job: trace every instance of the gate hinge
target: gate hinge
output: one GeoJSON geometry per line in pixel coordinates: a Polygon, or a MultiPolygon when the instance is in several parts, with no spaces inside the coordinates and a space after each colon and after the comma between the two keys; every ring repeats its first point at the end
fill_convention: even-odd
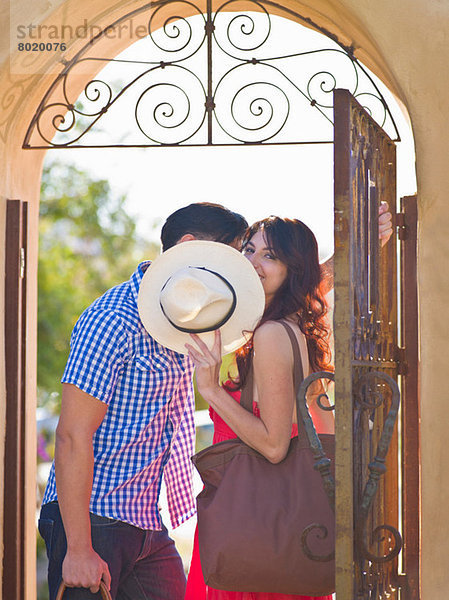
{"type": "Polygon", "coordinates": [[[405,348],[397,347],[396,348],[396,360],[398,367],[398,374],[401,375],[407,375],[408,373],[408,363],[406,359],[406,352],[405,348]]]}
{"type": "Polygon", "coordinates": [[[395,223],[397,228],[398,236],[399,240],[403,240],[407,239],[407,229],[405,215],[404,213],[396,213],[395,218],[395,223]]]}

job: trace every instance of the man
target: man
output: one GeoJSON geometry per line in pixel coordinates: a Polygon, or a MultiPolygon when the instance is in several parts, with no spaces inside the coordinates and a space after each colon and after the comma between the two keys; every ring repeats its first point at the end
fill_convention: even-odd
{"type": "MultiPolygon", "coordinates": [[[[66,597],[77,600],[94,598],[102,579],[116,600],[184,600],[185,580],[181,560],[160,518],[158,503],[162,474],[166,481],[171,522],[175,527],[194,514],[190,458],[194,450],[192,364],[187,356],[162,347],[143,328],[137,308],[137,299],[140,283],[149,262],[140,263],[130,280],[108,291],[83,312],[72,333],[70,355],[62,379],[63,384],[61,414],[56,434],[55,463],[52,468],[43,501],[39,529],[46,542],[48,556],[50,600],[54,600],[61,580],[69,587],[66,597]]],[[[243,217],[219,205],[199,202],[183,208],[169,216],[161,231],[163,252],[177,244],[197,239],[218,241],[238,248],[247,224],[243,217]]],[[[379,234],[385,242],[391,235],[391,216],[383,207],[379,222],[379,234]]]]}
{"type": "MultiPolygon", "coordinates": [[[[160,519],[158,500],[163,471],[166,479],[171,520],[175,527],[194,514],[190,458],[194,451],[192,366],[187,357],[162,347],[146,333],[140,322],[137,307],[137,294],[148,262],[140,265],[129,281],[108,291],[84,312],[75,326],[71,340],[71,351],[63,377],[61,414],[56,434],[55,467],[51,472],[41,511],[40,530],[46,542],[49,559],[50,600],[54,599],[62,577],[67,586],[91,589],[68,590],[67,598],[92,598],[102,578],[111,591],[116,598],[181,600],[184,596],[185,578],[180,558],[160,519]]],[[[196,239],[216,240],[237,247],[247,226],[245,218],[220,206],[206,203],[191,205],[177,211],[168,218],[162,230],[161,238],[164,251],[177,244],[196,239]]]]}

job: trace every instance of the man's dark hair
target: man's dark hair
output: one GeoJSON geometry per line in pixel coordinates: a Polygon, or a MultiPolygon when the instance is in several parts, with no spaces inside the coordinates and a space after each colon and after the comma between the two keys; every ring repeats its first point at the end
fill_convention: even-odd
{"type": "Polygon", "coordinates": [[[242,238],[248,226],[247,222],[242,215],[233,212],[221,205],[207,202],[193,203],[174,212],[167,219],[161,231],[162,250],[165,251],[176,244],[185,234],[191,234],[200,239],[221,242],[228,245],[236,239],[242,238]]]}

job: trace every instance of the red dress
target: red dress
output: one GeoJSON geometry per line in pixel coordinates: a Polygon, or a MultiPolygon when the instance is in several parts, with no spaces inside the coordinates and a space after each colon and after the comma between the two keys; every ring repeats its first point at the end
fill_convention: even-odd
{"type": "MultiPolygon", "coordinates": [[[[320,596],[310,596],[286,594],[274,593],[232,592],[213,589],[205,584],[201,568],[198,541],[198,532],[196,528],[195,534],[192,558],[187,583],[185,600],[332,600],[332,595],[320,596]]],[[[209,412],[214,425],[214,429],[213,444],[238,437],[234,432],[211,407],[209,412]]],[[[231,393],[231,395],[236,401],[240,402],[240,391],[231,393]]],[[[293,423],[292,430],[292,437],[298,436],[297,425],[293,423]]],[[[253,413],[260,418],[258,407],[255,402],[253,405],[253,413]]]]}

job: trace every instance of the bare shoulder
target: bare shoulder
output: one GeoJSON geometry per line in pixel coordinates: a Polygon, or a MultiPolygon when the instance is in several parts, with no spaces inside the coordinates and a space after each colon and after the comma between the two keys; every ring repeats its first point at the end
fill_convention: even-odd
{"type": "Polygon", "coordinates": [[[279,353],[279,351],[284,351],[288,353],[291,346],[288,335],[282,323],[275,321],[267,321],[257,329],[254,335],[254,344],[255,352],[274,353],[279,353]]]}
{"type": "Polygon", "coordinates": [[[285,385],[290,386],[292,379],[292,368],[294,359],[292,347],[287,332],[281,322],[269,321],[256,330],[254,337],[254,371],[256,383],[259,390],[272,390],[272,385],[279,390],[281,385],[285,385]]]}

